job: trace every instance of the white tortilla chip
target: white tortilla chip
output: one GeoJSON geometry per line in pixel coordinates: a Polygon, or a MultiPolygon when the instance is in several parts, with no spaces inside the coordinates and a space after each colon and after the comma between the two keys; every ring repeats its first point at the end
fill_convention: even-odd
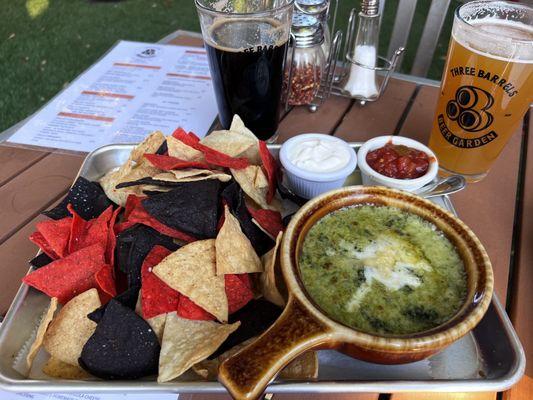
{"type": "Polygon", "coordinates": [[[187,182],[203,180],[212,179],[217,179],[223,182],[231,180],[231,175],[221,172],[217,172],[209,170],[193,169],[189,169],[187,170],[175,170],[162,173],[155,175],[153,178],[157,180],[162,180],[172,182],[187,182]]]}
{"type": "Polygon", "coordinates": [[[167,136],[167,142],[168,152],[169,156],[175,157],[185,161],[196,161],[200,162],[205,161],[204,154],[200,151],[195,149],[184,143],[172,136],[167,136]]]}
{"type": "Polygon", "coordinates": [[[275,247],[262,256],[261,260],[263,261],[264,272],[260,275],[259,280],[261,292],[267,300],[281,307],[285,305],[286,301],[282,293],[288,293],[281,273],[281,269],[279,257],[279,249],[283,234],[281,231],[277,236],[275,247]]]}
{"type": "Polygon", "coordinates": [[[232,157],[243,157],[248,159],[253,164],[261,164],[261,159],[259,153],[258,140],[254,137],[251,138],[235,131],[227,130],[221,130],[217,131],[213,131],[200,142],[206,146],[232,157]]]}
{"type": "Polygon", "coordinates": [[[178,317],[175,313],[168,313],[163,336],[159,364],[159,369],[158,382],[166,382],[176,378],[185,372],[193,365],[203,360],[213,353],[226,339],[229,335],[239,327],[240,321],[230,325],[221,324],[211,321],[200,321],[190,320],[178,317]]]}
{"type": "Polygon", "coordinates": [[[215,244],[216,250],[216,275],[251,273],[263,271],[263,266],[250,241],[242,231],[239,221],[232,215],[227,206],[224,206],[224,212],[225,218],[224,223],[217,235],[215,244]]]}
{"type": "Polygon", "coordinates": [[[269,205],[266,199],[269,187],[267,178],[260,166],[251,165],[243,169],[230,169],[233,176],[245,193],[261,208],[277,211],[281,211],[281,205],[278,199],[275,197],[269,205]]]}
{"type": "Polygon", "coordinates": [[[216,317],[219,321],[226,322],[228,318],[228,303],[225,291],[225,281],[223,275],[217,276],[215,258],[215,239],[210,239],[193,242],[182,247],[168,256],[153,268],[153,273],[175,290],[188,297],[196,304],[216,317]]]}
{"type": "Polygon", "coordinates": [[[257,139],[255,135],[247,128],[242,120],[239,115],[235,114],[232,120],[231,127],[230,125],[230,130],[233,131],[240,133],[240,134],[256,140],[257,142],[257,139]]]}
{"type": "Polygon", "coordinates": [[[86,371],[79,367],[65,363],[51,356],[50,358],[43,367],[43,373],[51,377],[61,379],[81,380],[86,379],[92,377],[86,371]]]}
{"type": "Polygon", "coordinates": [[[26,360],[28,370],[30,370],[32,366],[34,359],[42,345],[46,331],[53,318],[58,306],[58,299],[54,297],[55,298],[51,298],[49,306],[46,312],[43,316],[40,322],[39,326],[37,330],[35,339],[27,355],[26,360]]]}
{"type": "Polygon", "coordinates": [[[132,150],[131,154],[129,159],[137,163],[143,159],[144,154],[154,154],[165,141],[165,137],[162,132],[158,131],[154,131],[132,150]]]}
{"type": "Polygon", "coordinates": [[[96,324],[86,316],[101,305],[97,290],[93,288],[80,294],[72,299],[62,307],[58,315],[54,318],[46,331],[43,344],[45,348],[51,356],[63,362],[71,365],[78,366],[78,361],[83,347],[96,328],[96,324]]]}

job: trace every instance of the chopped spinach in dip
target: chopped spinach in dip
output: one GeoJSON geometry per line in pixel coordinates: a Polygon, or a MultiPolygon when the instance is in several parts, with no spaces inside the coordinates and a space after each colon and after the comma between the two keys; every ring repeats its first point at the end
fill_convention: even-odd
{"type": "Polygon", "coordinates": [[[464,302],[467,289],[467,279],[463,263],[453,244],[431,223],[417,216],[393,207],[365,205],[340,209],[320,219],[309,231],[304,241],[299,260],[301,277],[308,293],[327,315],[340,322],[361,331],[377,334],[405,334],[424,331],[446,322],[457,312],[464,302]]]}

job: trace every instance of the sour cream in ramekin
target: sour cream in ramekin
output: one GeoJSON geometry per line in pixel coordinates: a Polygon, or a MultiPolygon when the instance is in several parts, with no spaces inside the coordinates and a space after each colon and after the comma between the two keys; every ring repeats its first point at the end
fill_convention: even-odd
{"type": "Polygon", "coordinates": [[[357,158],[354,150],[343,140],[329,135],[309,133],[311,134],[301,134],[290,139],[283,144],[280,151],[280,161],[285,170],[288,185],[293,192],[304,198],[311,198],[327,191],[341,187],[349,175],[355,170],[357,163],[357,158]]]}

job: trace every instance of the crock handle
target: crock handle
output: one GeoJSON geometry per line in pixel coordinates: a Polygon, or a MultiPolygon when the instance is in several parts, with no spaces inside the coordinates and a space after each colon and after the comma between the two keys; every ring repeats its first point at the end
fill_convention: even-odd
{"type": "Polygon", "coordinates": [[[228,390],[236,400],[250,400],[258,398],[275,375],[286,365],[296,357],[307,350],[319,347],[330,347],[331,330],[317,319],[296,299],[291,296],[285,309],[282,314],[274,324],[254,342],[223,362],[219,369],[218,379],[228,390]]]}

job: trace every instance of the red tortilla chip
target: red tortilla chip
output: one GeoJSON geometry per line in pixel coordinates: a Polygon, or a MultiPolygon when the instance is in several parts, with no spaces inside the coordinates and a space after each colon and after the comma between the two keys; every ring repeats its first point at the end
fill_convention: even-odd
{"type": "Polygon", "coordinates": [[[179,140],[185,144],[196,149],[196,145],[198,144],[200,140],[196,135],[191,132],[192,133],[187,133],[186,131],[181,128],[177,128],[173,133],[172,136],[179,140]]]}
{"type": "Polygon", "coordinates": [[[215,317],[197,305],[193,302],[186,296],[180,294],[180,298],[177,313],[180,317],[193,320],[214,320],[215,317]]]}
{"type": "Polygon", "coordinates": [[[96,218],[88,221],[85,220],[75,212],[70,203],[67,207],[69,211],[73,216],[72,221],[69,245],[69,253],[73,253],[86,247],[99,243],[104,249],[107,248],[109,222],[113,214],[113,207],[109,206],[105,211],[96,218]]]}
{"type": "Polygon", "coordinates": [[[155,167],[167,171],[172,170],[176,170],[188,168],[211,169],[211,166],[207,163],[195,161],[188,161],[182,160],[178,158],[166,155],[150,154],[144,154],[144,157],[155,167]]]}
{"type": "Polygon", "coordinates": [[[42,235],[53,251],[61,258],[68,255],[68,248],[72,218],[67,217],[57,220],[48,220],[37,223],[37,229],[42,235]]]}
{"type": "Polygon", "coordinates": [[[277,175],[277,169],[278,169],[276,161],[270,152],[265,141],[259,141],[259,153],[263,164],[263,168],[268,180],[269,188],[266,198],[269,205],[274,197],[276,191],[277,175]]]}
{"type": "Polygon", "coordinates": [[[181,128],[179,128],[174,131],[172,135],[177,139],[189,146],[204,153],[205,158],[207,163],[220,167],[236,169],[244,169],[250,165],[248,159],[244,158],[238,158],[232,157],[199,143],[200,139],[192,132],[187,133],[181,128]]]}
{"type": "MultiPolygon", "coordinates": [[[[228,301],[228,309],[229,315],[237,311],[246,305],[250,301],[253,299],[253,293],[251,289],[251,282],[245,283],[243,278],[236,274],[225,274],[225,289],[228,301]]],[[[248,276],[248,274],[240,274],[244,275],[248,276]]]]}
{"type": "Polygon", "coordinates": [[[95,280],[97,284],[97,288],[99,292],[102,304],[106,304],[109,300],[117,295],[115,281],[113,275],[113,267],[108,264],[104,264],[100,269],[95,275],[95,280]]]}
{"type": "Polygon", "coordinates": [[[60,258],[54,251],[50,245],[39,231],[36,231],[30,235],[29,239],[34,243],[47,255],[51,258],[55,260],[59,259],[60,258]]]}
{"type": "MultiPolygon", "coordinates": [[[[150,215],[144,208],[139,199],[139,204],[130,212],[127,223],[131,225],[135,223],[139,223],[150,227],[156,230],[160,233],[171,237],[177,239],[181,240],[188,243],[196,240],[197,239],[185,233],[165,225],[150,215]]],[[[122,231],[127,228],[121,227],[122,231]]]]}
{"type": "Polygon", "coordinates": [[[247,207],[252,217],[272,238],[276,238],[278,236],[279,232],[284,231],[284,226],[282,220],[281,214],[277,211],[261,209],[256,210],[251,207],[247,207]]]}
{"type": "Polygon", "coordinates": [[[117,235],[123,231],[131,227],[137,223],[138,222],[136,222],[125,221],[118,224],[115,224],[114,228],[114,232],[116,236],[117,235]]]}
{"type": "Polygon", "coordinates": [[[142,310],[143,318],[147,319],[170,312],[177,311],[180,298],[180,293],[173,289],[152,273],[152,268],[158,264],[166,257],[173,252],[162,246],[155,245],[144,260],[141,270],[141,280],[142,278],[141,294],[142,310]]]}
{"type": "Polygon", "coordinates": [[[51,297],[57,297],[60,303],[64,304],[77,295],[97,286],[95,275],[102,267],[105,263],[104,256],[105,248],[100,244],[94,244],[71,254],[64,258],[55,261],[29,274],[23,278],[23,282],[45,293],[51,297]]]}
{"type": "Polygon", "coordinates": [[[112,266],[114,265],[114,256],[116,244],[116,235],[114,230],[117,217],[120,212],[122,208],[118,207],[113,213],[109,222],[105,258],[107,263],[112,266]]]}
{"type": "Polygon", "coordinates": [[[123,217],[124,215],[124,220],[128,220],[129,217],[131,213],[141,202],[146,197],[142,197],[131,194],[127,197],[127,200],[124,208],[124,212],[123,217]]]}

